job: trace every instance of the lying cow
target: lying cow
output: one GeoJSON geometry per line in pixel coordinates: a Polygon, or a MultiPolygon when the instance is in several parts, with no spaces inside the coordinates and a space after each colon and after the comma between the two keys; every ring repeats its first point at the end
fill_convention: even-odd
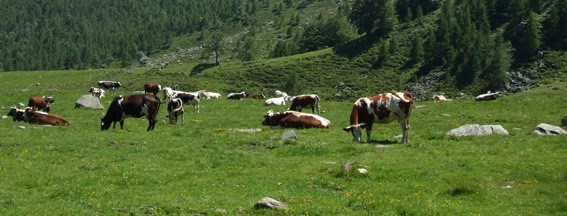
{"type": "Polygon", "coordinates": [[[171,124],[177,124],[178,116],[181,116],[182,120],[182,123],[180,124],[184,125],[184,111],[183,102],[181,99],[177,98],[173,98],[168,102],[168,106],[167,108],[168,112],[168,116],[171,124]]]}
{"type": "Polygon", "coordinates": [[[246,95],[244,91],[243,92],[237,93],[229,93],[227,96],[228,99],[232,99],[241,100],[246,97],[246,95]]]}
{"type": "Polygon", "coordinates": [[[101,119],[101,131],[108,130],[111,124],[114,123],[113,128],[116,126],[116,122],[120,122],[120,127],[123,131],[124,118],[129,117],[139,118],[145,116],[147,117],[149,124],[147,131],[153,130],[157,121],[157,116],[160,106],[160,99],[154,95],[146,94],[136,94],[138,95],[133,95],[121,97],[116,97],[111,103],[108,109],[106,114],[101,119]]]}
{"type": "Polygon", "coordinates": [[[451,101],[451,99],[447,99],[445,96],[441,95],[435,95],[431,98],[436,102],[445,101],[451,101]]]}
{"type": "Polygon", "coordinates": [[[161,89],[161,85],[157,85],[149,82],[144,84],[144,92],[145,94],[150,93],[154,94],[152,95],[157,95],[161,89]]]}
{"type": "Polygon", "coordinates": [[[50,110],[50,105],[54,103],[56,101],[52,98],[54,97],[38,96],[33,96],[29,98],[28,103],[28,107],[30,107],[37,110],[41,110],[45,112],[49,112],[50,110]]]}
{"type": "MultiPolygon", "coordinates": [[[[184,104],[188,104],[193,105],[194,109],[198,114],[200,110],[200,95],[198,92],[194,92],[192,93],[180,93],[176,94],[173,98],[178,98],[182,100],[184,104]]],[[[172,100],[171,97],[170,100],[172,100]]]]}
{"type": "Polygon", "coordinates": [[[260,94],[254,93],[255,94],[251,94],[246,96],[247,98],[258,99],[264,99],[265,97],[265,95],[264,94],[260,94]]]}
{"type": "Polygon", "coordinates": [[[265,101],[265,105],[285,105],[285,97],[280,97],[276,98],[270,98],[265,101]]]}
{"type": "Polygon", "coordinates": [[[291,99],[291,105],[288,110],[297,111],[301,112],[303,108],[310,108],[312,109],[312,113],[315,113],[315,109],[316,110],[316,114],[320,114],[320,108],[319,104],[320,100],[319,96],[314,94],[310,94],[306,95],[302,95],[296,96],[291,99]]]}
{"type": "Polygon", "coordinates": [[[264,121],[261,123],[264,125],[275,127],[279,126],[283,127],[304,128],[314,128],[312,127],[321,128],[329,128],[330,124],[330,121],[320,116],[314,114],[310,114],[293,111],[287,111],[280,113],[275,113],[271,110],[269,110],[264,117],[264,121]]]}
{"type": "Polygon", "coordinates": [[[274,96],[277,98],[282,97],[286,97],[289,95],[285,92],[283,92],[279,90],[275,90],[274,96]]]}
{"type": "Polygon", "coordinates": [[[31,108],[31,107],[27,107],[25,111],[25,116],[29,123],[36,124],[41,124],[59,126],[64,126],[69,125],[69,122],[61,117],[43,112],[37,111],[31,108]]]}
{"type": "Polygon", "coordinates": [[[116,89],[121,87],[121,83],[120,82],[112,81],[98,81],[98,85],[100,88],[107,89],[116,89]]]}
{"type": "Polygon", "coordinates": [[[13,120],[13,121],[22,122],[26,121],[25,110],[23,109],[19,109],[15,107],[11,107],[11,108],[7,115],[10,116],[12,116],[13,120]]]}
{"type": "Polygon", "coordinates": [[[380,123],[385,124],[397,120],[402,128],[402,143],[408,143],[408,135],[410,127],[409,120],[413,98],[412,94],[408,92],[403,93],[394,91],[391,93],[385,93],[359,99],[355,102],[350,115],[350,126],[343,128],[344,131],[350,131],[353,136],[353,141],[358,142],[363,142],[362,137],[361,139],[362,128],[366,128],[367,142],[370,142],[373,123],[380,123]]]}
{"type": "Polygon", "coordinates": [[[100,98],[105,97],[104,92],[105,94],[105,90],[101,88],[99,88],[91,87],[89,91],[91,94],[92,95],[100,99],[100,98]]]}
{"type": "Polygon", "coordinates": [[[202,93],[202,97],[207,99],[211,99],[212,98],[217,99],[221,97],[222,95],[220,93],[210,92],[206,90],[201,90],[200,92],[202,93]]]}
{"type": "Polygon", "coordinates": [[[490,91],[489,90],[486,94],[482,94],[475,97],[475,101],[482,101],[495,100],[500,96],[499,92],[495,92],[493,93],[490,91]]]}

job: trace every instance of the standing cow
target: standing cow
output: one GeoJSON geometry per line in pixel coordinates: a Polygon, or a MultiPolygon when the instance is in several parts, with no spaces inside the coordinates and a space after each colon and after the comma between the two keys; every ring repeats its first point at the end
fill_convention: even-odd
{"type": "Polygon", "coordinates": [[[180,124],[184,125],[184,110],[183,103],[182,99],[178,98],[172,98],[168,103],[168,107],[167,107],[169,119],[171,124],[177,124],[178,116],[181,116],[182,120],[182,123],[180,124]]]}
{"type": "Polygon", "coordinates": [[[28,107],[30,107],[37,110],[41,110],[45,112],[49,112],[50,110],[50,105],[54,103],[56,101],[52,98],[54,97],[38,96],[33,96],[29,98],[28,103],[28,107]]]}
{"type": "Polygon", "coordinates": [[[309,108],[309,106],[312,110],[312,113],[315,113],[315,109],[318,116],[320,113],[320,108],[319,104],[320,100],[319,96],[315,94],[309,94],[307,95],[302,95],[296,96],[291,99],[291,104],[288,110],[297,111],[302,112],[300,111],[304,108],[309,108]]]}
{"type": "Polygon", "coordinates": [[[149,124],[147,131],[153,130],[157,121],[157,116],[159,109],[161,103],[159,98],[153,95],[147,94],[139,94],[137,95],[133,95],[121,97],[117,97],[113,100],[108,109],[106,114],[101,119],[101,131],[108,130],[111,124],[114,123],[113,129],[116,125],[116,122],[120,122],[120,127],[123,131],[124,118],[129,117],[139,118],[145,116],[148,118],[149,124]]]}
{"type": "Polygon", "coordinates": [[[397,119],[402,129],[402,143],[407,143],[410,126],[409,120],[413,98],[412,94],[408,92],[403,93],[391,91],[393,93],[385,93],[362,98],[359,99],[355,102],[350,115],[350,126],[343,128],[344,131],[350,131],[353,136],[353,141],[358,142],[362,142],[361,134],[362,132],[361,128],[366,128],[367,142],[370,142],[373,123],[380,123],[384,124],[389,123],[397,119]]]}

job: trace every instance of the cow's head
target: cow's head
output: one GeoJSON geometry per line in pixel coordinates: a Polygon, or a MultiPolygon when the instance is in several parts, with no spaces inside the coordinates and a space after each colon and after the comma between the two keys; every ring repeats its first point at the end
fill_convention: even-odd
{"type": "Polygon", "coordinates": [[[263,120],[262,125],[271,126],[277,126],[278,124],[278,122],[274,120],[275,115],[273,111],[274,110],[269,110],[264,117],[264,122],[263,120]]]}
{"type": "Polygon", "coordinates": [[[358,142],[362,143],[363,141],[361,136],[362,134],[362,129],[366,127],[366,125],[365,123],[361,123],[359,124],[353,125],[343,128],[344,131],[349,132],[349,131],[352,133],[353,137],[353,142],[358,142]]]}
{"type": "Polygon", "coordinates": [[[109,129],[112,122],[110,118],[106,118],[106,115],[102,115],[104,116],[101,116],[101,131],[104,131],[109,129]]]}

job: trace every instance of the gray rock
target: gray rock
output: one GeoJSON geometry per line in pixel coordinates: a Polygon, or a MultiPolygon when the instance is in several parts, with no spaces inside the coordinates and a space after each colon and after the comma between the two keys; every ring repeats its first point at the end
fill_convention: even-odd
{"type": "Polygon", "coordinates": [[[269,197],[264,197],[253,206],[257,209],[262,208],[266,208],[282,210],[287,208],[285,204],[279,201],[269,197]]]}
{"type": "Polygon", "coordinates": [[[287,130],[282,134],[281,139],[282,141],[289,140],[296,140],[297,138],[297,136],[294,130],[287,130]]]}
{"type": "Polygon", "coordinates": [[[104,108],[100,102],[99,98],[88,94],[89,95],[84,95],[80,97],[77,101],[75,105],[75,108],[83,108],[100,109],[104,109],[104,108]]]}
{"type": "Polygon", "coordinates": [[[509,134],[507,130],[505,130],[502,126],[498,125],[486,125],[472,124],[468,124],[452,130],[447,133],[447,135],[460,137],[461,136],[479,136],[495,134],[507,135],[509,134]]]}
{"type": "Polygon", "coordinates": [[[535,129],[533,133],[539,135],[560,135],[567,134],[567,131],[566,131],[559,127],[543,123],[540,123],[540,124],[536,126],[536,131],[535,129]]]}

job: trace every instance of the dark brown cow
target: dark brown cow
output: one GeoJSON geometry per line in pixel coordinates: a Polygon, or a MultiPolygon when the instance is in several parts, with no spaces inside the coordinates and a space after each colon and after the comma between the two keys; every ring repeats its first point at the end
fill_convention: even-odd
{"type": "Polygon", "coordinates": [[[108,109],[106,114],[101,119],[101,130],[108,130],[111,124],[114,123],[113,128],[116,126],[116,122],[120,122],[120,127],[123,131],[124,118],[129,117],[139,118],[145,116],[148,118],[149,124],[147,131],[153,130],[157,121],[157,116],[159,109],[161,103],[159,98],[153,95],[145,94],[139,94],[137,95],[133,95],[121,97],[117,97],[113,100],[108,109]]]}
{"type": "Polygon", "coordinates": [[[29,107],[25,109],[25,114],[27,119],[29,123],[36,124],[44,124],[58,126],[64,126],[69,125],[69,122],[61,117],[55,115],[49,114],[42,112],[36,111],[29,107]]]}
{"type": "Polygon", "coordinates": [[[353,141],[358,142],[362,142],[361,133],[361,128],[366,128],[367,138],[367,142],[370,142],[372,127],[373,123],[387,124],[397,119],[402,129],[402,143],[408,143],[408,134],[410,126],[409,120],[413,98],[412,94],[408,92],[403,93],[394,91],[391,93],[385,93],[359,99],[355,102],[350,115],[350,126],[343,128],[346,131],[351,131],[353,137],[353,141]]]}
{"type": "Polygon", "coordinates": [[[312,113],[315,113],[315,109],[317,111],[316,114],[320,115],[320,109],[319,105],[320,99],[318,95],[313,94],[309,94],[307,95],[302,95],[296,96],[291,99],[291,105],[288,110],[299,111],[300,113],[303,108],[309,108],[309,106],[312,110],[312,113]]]}
{"type": "Polygon", "coordinates": [[[254,93],[255,94],[251,94],[247,96],[248,98],[257,99],[264,99],[265,97],[265,95],[264,94],[260,94],[254,93]]]}
{"type": "Polygon", "coordinates": [[[330,124],[330,121],[320,116],[314,114],[310,114],[293,111],[287,111],[280,113],[275,113],[271,110],[269,110],[264,117],[264,121],[261,123],[264,125],[275,127],[279,126],[283,127],[304,128],[311,128],[315,127],[320,128],[329,128],[330,124]]]}
{"type": "Polygon", "coordinates": [[[49,112],[50,110],[50,105],[54,103],[56,101],[52,98],[54,97],[38,96],[33,96],[29,98],[28,103],[28,107],[30,107],[34,109],[41,110],[45,112],[49,112]]]}
{"type": "Polygon", "coordinates": [[[157,85],[152,83],[150,83],[149,82],[144,84],[144,90],[145,94],[150,93],[154,94],[155,95],[161,91],[161,85],[157,85]]]}

